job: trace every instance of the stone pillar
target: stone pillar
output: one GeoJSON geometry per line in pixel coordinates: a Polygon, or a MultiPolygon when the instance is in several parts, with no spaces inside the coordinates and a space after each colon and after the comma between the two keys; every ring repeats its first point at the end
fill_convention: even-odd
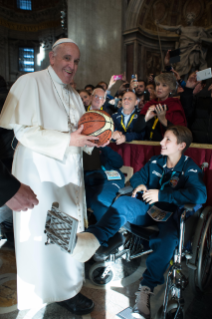
{"type": "Polygon", "coordinates": [[[122,10],[123,6],[123,0],[109,0],[105,1],[93,0],[86,1],[82,0],[68,0],[68,14],[67,18],[68,24],[68,36],[78,43],[81,53],[80,61],[77,73],[75,79],[78,89],[82,89],[87,84],[91,84],[95,85],[102,80],[108,82],[112,74],[120,74],[124,71],[122,64],[122,22],[123,14],[122,10]]]}

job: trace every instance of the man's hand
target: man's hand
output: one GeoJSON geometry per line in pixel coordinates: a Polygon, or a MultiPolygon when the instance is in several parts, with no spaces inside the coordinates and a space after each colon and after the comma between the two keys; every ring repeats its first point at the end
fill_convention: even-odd
{"type": "Polygon", "coordinates": [[[116,80],[114,80],[114,75],[112,75],[109,82],[108,87],[108,89],[109,91],[116,82],[116,80]]]}
{"type": "Polygon", "coordinates": [[[112,139],[115,140],[116,140],[122,136],[124,134],[120,131],[114,131],[112,135],[112,139]]]}
{"type": "Polygon", "coordinates": [[[126,137],[123,133],[117,140],[116,138],[116,145],[118,145],[122,144],[126,142],[126,137]]]}
{"type": "Polygon", "coordinates": [[[22,183],[19,189],[15,195],[8,201],[7,200],[6,204],[11,210],[18,211],[27,211],[27,209],[31,209],[35,207],[34,206],[38,204],[39,202],[36,195],[34,193],[30,187],[22,183]]]}
{"type": "Polygon", "coordinates": [[[156,107],[154,106],[156,105],[151,105],[147,111],[145,115],[145,122],[146,122],[153,118],[156,114],[154,112],[156,107]]]}
{"type": "Polygon", "coordinates": [[[180,80],[181,78],[178,72],[176,71],[175,71],[172,67],[171,72],[173,72],[174,76],[175,74],[176,80],[180,80]]]}
{"type": "Polygon", "coordinates": [[[164,60],[164,64],[165,66],[169,66],[170,64],[170,51],[172,50],[168,50],[165,56],[164,60]]]}
{"type": "Polygon", "coordinates": [[[208,91],[211,91],[211,98],[212,96],[212,84],[211,84],[208,89],[208,91]]]}
{"type": "Polygon", "coordinates": [[[136,197],[136,194],[139,192],[143,191],[144,194],[147,190],[147,187],[144,185],[142,184],[138,186],[134,189],[131,197],[136,197]]]}
{"type": "Polygon", "coordinates": [[[197,86],[196,85],[200,83],[200,81],[197,81],[197,77],[196,72],[195,72],[191,74],[188,79],[186,83],[186,87],[189,88],[193,89],[197,86]]]}
{"type": "Polygon", "coordinates": [[[98,146],[95,143],[95,141],[97,141],[100,139],[97,137],[87,136],[80,133],[83,131],[83,125],[81,125],[75,132],[71,133],[71,137],[70,141],[69,146],[83,147],[85,146],[94,147],[98,146]]]}
{"type": "Polygon", "coordinates": [[[150,189],[152,190],[147,190],[143,195],[143,199],[144,199],[146,203],[152,204],[156,202],[158,202],[159,198],[158,200],[159,194],[159,190],[155,189],[150,189]]]}

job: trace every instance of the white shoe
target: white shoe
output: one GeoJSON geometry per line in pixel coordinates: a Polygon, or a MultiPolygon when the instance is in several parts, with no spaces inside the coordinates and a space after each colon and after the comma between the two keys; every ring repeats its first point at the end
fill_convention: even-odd
{"type": "Polygon", "coordinates": [[[85,262],[91,258],[99,247],[100,247],[100,244],[97,238],[91,233],[87,232],[82,232],[84,233],[78,233],[77,236],[77,240],[76,245],[73,251],[72,257],[77,260],[81,262],[85,262]]]}
{"type": "Polygon", "coordinates": [[[135,304],[132,310],[132,315],[134,318],[143,319],[150,319],[150,295],[154,293],[152,293],[150,288],[146,286],[141,286],[143,285],[139,286],[139,290],[134,294],[137,296],[136,299],[135,304]]]}

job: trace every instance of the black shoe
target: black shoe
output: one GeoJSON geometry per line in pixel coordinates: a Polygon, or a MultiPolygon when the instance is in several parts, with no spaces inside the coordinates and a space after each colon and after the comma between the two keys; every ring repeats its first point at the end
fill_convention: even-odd
{"type": "Polygon", "coordinates": [[[94,305],[93,301],[80,293],[77,294],[77,295],[72,298],[69,299],[61,302],[58,302],[59,305],[65,308],[71,312],[72,313],[78,315],[84,315],[88,314],[93,311],[94,307],[94,305]]]}

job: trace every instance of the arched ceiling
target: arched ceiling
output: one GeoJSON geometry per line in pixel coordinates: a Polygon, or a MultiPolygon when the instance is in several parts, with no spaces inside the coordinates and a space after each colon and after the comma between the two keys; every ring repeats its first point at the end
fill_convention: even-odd
{"type": "MultiPolygon", "coordinates": [[[[128,6],[127,11],[126,17],[125,32],[135,28],[140,28],[146,32],[150,34],[157,34],[157,28],[154,21],[158,20],[161,24],[174,26],[179,24],[186,25],[185,17],[188,12],[194,12],[197,17],[194,23],[194,25],[203,27],[207,28],[211,28],[212,24],[212,1],[204,0],[162,0],[131,0],[128,6]]],[[[165,34],[163,35],[169,36],[170,32],[159,30],[165,34]]]]}

